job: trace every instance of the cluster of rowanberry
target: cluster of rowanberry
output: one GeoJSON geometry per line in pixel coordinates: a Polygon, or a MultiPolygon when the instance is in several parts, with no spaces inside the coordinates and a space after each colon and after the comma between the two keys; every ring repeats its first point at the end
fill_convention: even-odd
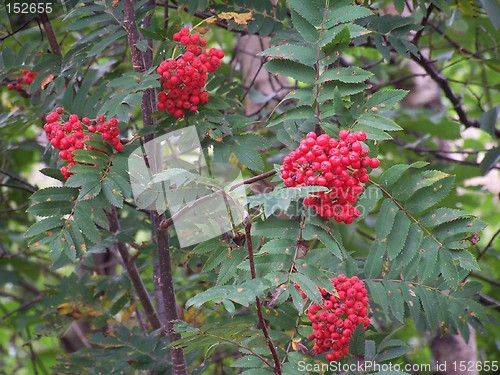
{"type": "Polygon", "coordinates": [[[177,118],[182,118],[188,112],[197,112],[199,104],[206,104],[208,101],[208,92],[204,90],[205,85],[207,81],[209,72],[214,72],[221,66],[221,60],[224,56],[224,51],[214,48],[203,49],[206,45],[206,40],[202,38],[199,34],[193,33],[187,28],[183,28],[173,35],[173,40],[180,43],[185,49],[185,53],[175,59],[171,58],[162,62],[157,69],[164,91],[159,92],[158,97],[158,109],[166,111],[177,118]]]}
{"type": "Polygon", "coordinates": [[[80,149],[93,150],[91,146],[85,145],[85,141],[91,139],[91,133],[100,133],[103,140],[110,143],[117,152],[123,151],[123,145],[120,141],[119,137],[118,120],[112,117],[107,123],[105,116],[101,116],[93,120],[85,117],[80,120],[76,114],[70,114],[66,122],[60,117],[63,113],[63,108],[59,107],[53,112],[46,116],[46,121],[44,128],[48,138],[53,147],[60,150],[59,155],[61,159],[69,161],[69,164],[60,168],[61,173],[67,180],[72,173],[68,170],[77,163],[74,159],[73,152],[80,149]]]}
{"type": "Polygon", "coordinates": [[[313,333],[308,336],[308,340],[316,340],[313,347],[313,351],[317,354],[326,353],[326,360],[331,361],[338,360],[346,356],[348,352],[349,341],[355,328],[361,323],[365,331],[370,323],[368,316],[368,304],[367,291],[363,282],[356,275],[348,279],[344,274],[340,274],[337,278],[330,279],[335,287],[338,296],[327,293],[324,289],[320,289],[323,300],[322,304],[311,304],[308,309],[307,316],[312,323],[313,333]]]}
{"type": "Polygon", "coordinates": [[[282,178],[286,187],[307,186],[325,186],[329,190],[316,193],[304,199],[304,206],[313,207],[319,216],[327,218],[333,218],[338,222],[349,224],[361,214],[354,205],[357,201],[357,197],[363,192],[363,186],[368,180],[367,168],[377,168],[381,162],[376,158],[369,158],[367,149],[363,148],[362,142],[366,139],[366,134],[363,130],[353,133],[342,129],[339,133],[339,140],[324,134],[318,136],[315,132],[308,133],[306,139],[302,140],[299,147],[286,156],[280,169],[282,178]]]}
{"type": "Polygon", "coordinates": [[[22,72],[23,76],[17,77],[16,81],[18,82],[16,84],[10,83],[7,86],[8,90],[12,90],[15,89],[19,91],[23,88],[23,85],[29,86],[36,77],[38,74],[37,72],[33,72],[25,69],[26,70],[22,70],[22,72]]]}

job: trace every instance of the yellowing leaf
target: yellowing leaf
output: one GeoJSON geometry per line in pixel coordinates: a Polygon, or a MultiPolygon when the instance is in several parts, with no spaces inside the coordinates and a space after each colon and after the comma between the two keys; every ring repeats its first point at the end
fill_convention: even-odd
{"type": "Polygon", "coordinates": [[[127,320],[131,317],[134,312],[136,308],[136,304],[135,303],[131,305],[130,305],[127,309],[122,315],[122,321],[126,321],[127,320]]]}
{"type": "Polygon", "coordinates": [[[235,23],[240,25],[244,25],[248,24],[249,21],[253,20],[252,16],[252,12],[243,13],[229,12],[223,12],[219,14],[216,16],[220,19],[227,20],[233,19],[235,23]]]}
{"type": "Polygon", "coordinates": [[[50,74],[43,79],[41,83],[41,89],[44,90],[48,84],[50,84],[57,76],[53,74],[50,74]]]}

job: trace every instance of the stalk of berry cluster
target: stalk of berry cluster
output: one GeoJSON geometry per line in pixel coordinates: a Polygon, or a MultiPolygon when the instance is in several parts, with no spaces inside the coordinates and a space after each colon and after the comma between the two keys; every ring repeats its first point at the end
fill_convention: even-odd
{"type": "MultiPolygon", "coordinates": [[[[161,288],[163,301],[157,301],[165,307],[166,318],[162,323],[169,334],[170,340],[175,341],[181,337],[173,331],[171,321],[178,319],[176,304],[176,298],[173,283],[172,271],[170,261],[170,254],[168,232],[158,228],[159,224],[163,219],[163,215],[159,215],[156,211],[152,211],[150,215],[160,260],[159,265],[159,275],[153,275],[161,288]]],[[[133,0],[123,0],[124,18],[124,23],[130,47],[133,66],[135,71],[142,72],[151,67],[145,65],[144,54],[137,48],[137,44],[141,37],[136,24],[136,16],[133,0]]],[[[171,347],[171,357],[174,375],[182,375],[187,374],[186,362],[183,350],[180,348],[171,347]]],[[[151,90],[147,90],[143,95],[142,106],[143,126],[153,126],[152,114],[153,110],[151,90]]]]}

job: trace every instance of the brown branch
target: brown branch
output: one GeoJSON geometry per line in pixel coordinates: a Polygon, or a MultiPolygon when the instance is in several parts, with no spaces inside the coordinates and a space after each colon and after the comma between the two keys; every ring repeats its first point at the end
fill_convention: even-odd
{"type": "Polygon", "coordinates": [[[484,276],[483,275],[472,272],[469,276],[470,277],[476,278],[484,281],[493,285],[497,287],[500,287],[500,281],[495,280],[484,276]]]}
{"type": "Polygon", "coordinates": [[[434,5],[432,2],[427,9],[426,15],[423,18],[420,24],[422,27],[415,35],[415,36],[413,39],[413,44],[417,45],[420,38],[421,37],[426,25],[427,25],[428,21],[433,9],[434,9],[434,5]]]}
{"type": "MultiPolygon", "coordinates": [[[[116,248],[123,261],[123,264],[128,274],[134,288],[146,314],[148,320],[154,330],[161,328],[160,322],[153,305],[146,288],[142,280],[139,272],[134,261],[134,258],[130,256],[127,247],[124,243],[117,243],[116,248]]],[[[108,214],[110,225],[110,231],[113,233],[117,233],[120,229],[120,225],[116,210],[113,210],[113,212],[108,214]]]]}
{"type": "MultiPolygon", "coordinates": [[[[159,267],[154,267],[155,272],[154,277],[160,288],[162,300],[157,301],[159,305],[165,308],[165,319],[161,322],[165,329],[168,333],[171,341],[179,340],[180,336],[172,330],[172,321],[178,319],[175,291],[174,290],[170,256],[168,232],[160,229],[160,223],[164,220],[164,216],[154,211],[150,211],[150,216],[154,234],[154,238],[158,249],[159,267]]],[[[123,0],[124,18],[124,24],[129,42],[133,67],[135,72],[143,72],[149,69],[151,61],[137,48],[137,43],[141,38],[135,19],[136,17],[133,0],[123,0]]],[[[145,126],[153,126],[153,119],[152,115],[154,103],[154,93],[151,89],[147,89],[143,95],[141,104],[143,124],[145,126]]],[[[171,347],[171,356],[174,375],[187,375],[187,367],[183,349],[171,347]]],[[[147,138],[151,139],[153,135],[147,138]]]]}
{"type": "MultiPolygon", "coordinates": [[[[261,304],[260,300],[258,296],[256,296],[256,308],[260,325],[267,342],[273,358],[274,364],[273,370],[276,375],[282,375],[281,364],[272,339],[269,334],[267,326],[261,310],[261,304]]],[[[251,278],[255,280],[256,275],[254,259],[253,248],[251,236],[251,220],[247,220],[249,221],[245,225],[245,233],[249,258],[250,268],[251,274],[251,278]]]]}
{"type": "Polygon", "coordinates": [[[42,23],[43,28],[47,37],[52,53],[59,55],[61,55],[61,50],[58,42],[49,19],[46,13],[42,12],[41,14],[40,12],[40,19],[42,23]]]}
{"type": "Polygon", "coordinates": [[[240,183],[235,184],[233,187],[233,189],[242,185],[245,185],[253,183],[267,178],[276,174],[277,173],[274,169],[267,172],[261,174],[244,180],[240,183]]]}
{"type": "MultiPolygon", "coordinates": [[[[428,59],[420,53],[418,57],[412,54],[411,58],[423,68],[427,73],[439,86],[451,103],[461,122],[466,128],[480,128],[479,120],[469,118],[464,107],[463,107],[460,99],[452,90],[446,77],[440,73],[440,72],[436,67],[433,62],[428,59]]],[[[496,128],[495,132],[496,136],[500,138],[500,130],[496,128]]]]}
{"type": "MultiPolygon", "coordinates": [[[[456,159],[446,155],[446,151],[415,147],[409,147],[408,148],[409,144],[398,140],[394,138],[391,142],[399,145],[407,149],[412,151],[418,155],[426,154],[431,154],[437,159],[449,161],[459,164],[472,166],[479,167],[480,163],[468,160],[464,160],[456,159]]],[[[464,154],[468,154],[465,151],[464,154]]],[[[460,153],[459,151],[455,153],[460,153]]]]}
{"type": "MultiPolygon", "coordinates": [[[[174,288],[169,247],[169,238],[167,232],[162,230],[158,229],[160,223],[163,219],[163,216],[157,215],[156,212],[151,212],[151,218],[154,231],[154,237],[158,248],[159,266],[159,274],[155,275],[156,281],[160,287],[163,305],[165,314],[164,329],[168,332],[171,342],[181,339],[180,334],[174,332],[172,322],[179,319],[174,288]]],[[[174,375],[182,375],[187,374],[187,369],[183,349],[178,347],[172,346],[171,352],[174,375]]]]}

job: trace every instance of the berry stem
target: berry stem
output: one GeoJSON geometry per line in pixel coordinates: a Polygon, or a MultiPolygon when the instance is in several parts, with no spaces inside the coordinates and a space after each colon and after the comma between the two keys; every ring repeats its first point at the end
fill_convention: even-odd
{"type": "MultiPolygon", "coordinates": [[[[275,346],[271,337],[270,337],[268,329],[264,318],[262,314],[260,298],[256,295],[256,307],[259,323],[267,342],[273,358],[274,364],[273,370],[276,375],[282,375],[281,365],[275,346]]],[[[255,264],[254,261],[253,246],[251,236],[251,227],[252,223],[250,219],[245,225],[245,234],[249,258],[250,268],[252,280],[256,278],[255,264]]]]}

